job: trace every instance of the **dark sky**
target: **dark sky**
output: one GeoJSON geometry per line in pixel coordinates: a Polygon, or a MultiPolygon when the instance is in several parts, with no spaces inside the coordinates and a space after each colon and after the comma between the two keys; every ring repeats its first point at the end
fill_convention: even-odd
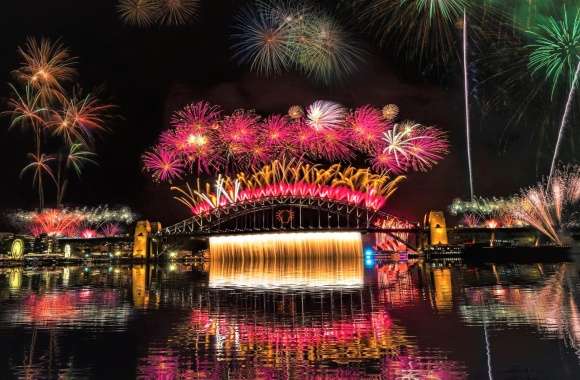
{"type": "MultiPolygon", "coordinates": [[[[444,209],[453,198],[467,196],[467,181],[464,148],[463,99],[460,78],[442,84],[425,80],[413,70],[376,48],[368,36],[358,35],[369,53],[359,72],[340,85],[330,88],[322,88],[297,75],[288,75],[271,80],[261,79],[232,61],[229,48],[229,34],[232,17],[244,2],[231,0],[205,0],[197,21],[183,27],[141,29],[125,26],[116,18],[115,1],[39,0],[4,0],[0,12],[0,98],[7,98],[10,73],[18,64],[17,48],[28,36],[58,38],[78,57],[79,81],[85,90],[103,85],[105,98],[118,106],[118,118],[109,123],[111,131],[100,139],[97,145],[100,165],[86,170],[81,182],[71,184],[66,201],[72,205],[128,204],[147,218],[173,222],[187,215],[172,200],[165,186],[154,185],[141,171],[140,154],[152,145],[173,111],[186,103],[204,99],[223,106],[227,112],[239,108],[254,108],[258,113],[285,112],[292,103],[306,105],[317,99],[333,100],[350,107],[368,104],[379,106],[389,103],[397,103],[402,111],[402,117],[437,126],[449,132],[452,143],[452,153],[430,173],[411,174],[390,203],[392,213],[419,219],[429,208],[444,209]]],[[[535,180],[534,152],[525,138],[516,139],[508,154],[499,157],[496,146],[501,125],[480,122],[474,109],[473,134],[476,191],[482,195],[506,195],[535,180]]],[[[18,175],[32,146],[31,137],[18,130],[8,130],[9,119],[0,119],[0,156],[2,167],[0,209],[31,208],[36,202],[29,178],[19,181],[18,175]]],[[[48,201],[53,202],[53,190],[49,190],[48,201]]]]}

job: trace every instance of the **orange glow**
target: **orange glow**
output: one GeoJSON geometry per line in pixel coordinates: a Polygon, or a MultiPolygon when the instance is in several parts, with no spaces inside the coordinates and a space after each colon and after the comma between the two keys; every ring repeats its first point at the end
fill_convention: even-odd
{"type": "Polygon", "coordinates": [[[319,287],[323,286],[358,287],[363,285],[362,241],[360,233],[294,233],[290,234],[273,234],[214,237],[210,237],[210,268],[209,287],[231,286],[268,288],[283,287],[319,287]]]}

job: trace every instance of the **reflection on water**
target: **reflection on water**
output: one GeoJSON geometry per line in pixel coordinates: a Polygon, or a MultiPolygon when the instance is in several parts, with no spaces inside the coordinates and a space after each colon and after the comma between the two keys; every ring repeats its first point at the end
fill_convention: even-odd
{"type": "Polygon", "coordinates": [[[280,234],[214,237],[210,239],[210,257],[209,286],[215,288],[227,286],[238,287],[277,288],[287,288],[291,287],[306,288],[326,286],[331,287],[355,287],[363,285],[362,241],[360,233],[301,233],[285,234],[283,238],[280,234]]]}
{"type": "Polygon", "coordinates": [[[295,260],[268,260],[264,258],[232,261],[225,256],[212,262],[208,273],[185,265],[0,269],[0,372],[3,378],[200,378],[374,378],[430,378],[435,379],[476,378],[578,378],[580,367],[579,267],[574,262],[544,265],[443,266],[420,263],[388,263],[363,270],[360,256],[357,265],[349,255],[334,260],[335,270],[306,256],[295,260]],[[244,286],[229,286],[242,278],[244,286]],[[341,269],[351,274],[340,278],[341,269]],[[350,280],[342,287],[341,278],[350,280]]]}

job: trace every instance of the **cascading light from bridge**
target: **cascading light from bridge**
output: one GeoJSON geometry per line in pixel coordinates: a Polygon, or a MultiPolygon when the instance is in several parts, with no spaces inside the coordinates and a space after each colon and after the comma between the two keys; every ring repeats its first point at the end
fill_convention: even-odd
{"type": "Polygon", "coordinates": [[[358,287],[363,285],[362,237],[359,232],[305,232],[301,233],[289,233],[225,236],[210,237],[210,270],[209,287],[218,287],[228,286],[260,288],[292,287],[297,288],[330,287],[358,287]]]}
{"type": "Polygon", "coordinates": [[[385,174],[374,174],[368,169],[362,169],[351,167],[343,168],[339,163],[326,168],[293,160],[287,161],[275,161],[259,170],[249,173],[240,172],[236,177],[219,176],[213,185],[207,182],[203,188],[199,180],[194,187],[188,184],[183,187],[171,187],[177,194],[176,199],[184,205],[195,215],[201,215],[220,207],[268,198],[281,198],[285,197],[322,199],[344,203],[373,210],[379,210],[384,206],[387,200],[396,190],[399,184],[406,177],[400,176],[392,178],[385,174]]]}

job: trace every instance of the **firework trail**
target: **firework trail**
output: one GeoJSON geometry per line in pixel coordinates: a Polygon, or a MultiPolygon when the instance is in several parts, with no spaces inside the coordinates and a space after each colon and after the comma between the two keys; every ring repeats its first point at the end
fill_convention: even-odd
{"type": "Polygon", "coordinates": [[[564,134],[566,123],[570,110],[572,106],[572,101],[578,81],[578,77],[580,72],[580,59],[576,68],[576,69],[567,100],[564,113],[562,117],[561,123],[559,129],[558,137],[553,156],[550,169],[549,180],[553,178],[556,168],[557,160],[559,153],[562,141],[564,134]]]}
{"type": "Polygon", "coordinates": [[[468,167],[470,198],[474,200],[474,191],[473,172],[472,163],[471,140],[471,136],[469,104],[469,81],[467,55],[467,37],[467,14],[464,8],[463,17],[463,41],[462,45],[463,49],[463,58],[464,92],[465,116],[466,140],[468,167]]]}

